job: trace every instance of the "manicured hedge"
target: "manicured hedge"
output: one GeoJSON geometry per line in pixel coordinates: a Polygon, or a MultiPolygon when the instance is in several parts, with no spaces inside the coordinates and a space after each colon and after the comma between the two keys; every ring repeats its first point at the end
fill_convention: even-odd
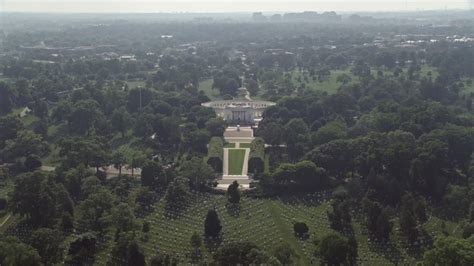
{"type": "Polygon", "coordinates": [[[248,171],[252,173],[262,173],[264,170],[264,165],[265,147],[265,143],[263,139],[261,138],[255,138],[252,142],[250,146],[250,151],[248,165],[248,171]]]}
{"type": "Polygon", "coordinates": [[[1,211],[5,209],[6,209],[7,204],[7,200],[4,198],[0,198],[0,211],[1,211]]]}
{"type": "Polygon", "coordinates": [[[217,172],[222,172],[223,160],[223,151],[224,143],[222,138],[220,137],[212,137],[209,143],[207,164],[208,163],[217,172]]]}

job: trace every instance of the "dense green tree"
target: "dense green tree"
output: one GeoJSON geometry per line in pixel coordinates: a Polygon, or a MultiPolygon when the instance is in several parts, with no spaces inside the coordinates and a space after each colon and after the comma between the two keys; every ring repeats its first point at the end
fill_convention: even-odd
{"type": "Polygon", "coordinates": [[[208,184],[215,179],[215,175],[213,170],[211,166],[206,163],[203,158],[195,156],[189,160],[183,161],[179,169],[179,173],[182,177],[186,178],[196,187],[203,185],[208,184]]]}
{"type": "Polygon", "coordinates": [[[317,130],[312,136],[312,142],[317,145],[323,144],[333,140],[346,138],[347,136],[347,128],[344,122],[344,121],[339,120],[335,120],[335,121],[330,122],[317,130]]]}
{"type": "Polygon", "coordinates": [[[110,263],[113,263],[115,265],[142,266],[146,265],[144,254],[141,248],[138,243],[135,239],[133,234],[127,233],[120,233],[117,238],[114,246],[112,250],[112,257],[110,263]]]}
{"type": "Polygon", "coordinates": [[[116,109],[114,110],[111,117],[111,122],[114,129],[120,132],[123,138],[125,135],[125,133],[128,128],[130,128],[131,124],[131,118],[128,112],[125,107],[120,107],[122,108],[116,109]]]}
{"type": "Polygon", "coordinates": [[[177,259],[173,257],[172,258],[169,254],[165,254],[157,253],[159,254],[155,254],[150,261],[150,266],[160,266],[169,265],[173,266],[178,265],[177,259]]]}
{"type": "Polygon", "coordinates": [[[295,235],[299,236],[300,237],[304,237],[308,234],[309,230],[308,226],[303,222],[297,222],[293,224],[293,228],[295,235]]]}
{"type": "Polygon", "coordinates": [[[64,212],[62,216],[60,224],[60,228],[63,232],[68,233],[72,232],[72,231],[74,228],[74,222],[72,217],[69,213],[65,212],[64,212]]]}
{"type": "Polygon", "coordinates": [[[328,182],[328,177],[324,169],[317,167],[313,162],[309,161],[302,161],[295,164],[282,164],[273,172],[273,177],[279,184],[291,187],[295,187],[302,190],[309,190],[320,189],[326,186],[328,182]]]}
{"type": "Polygon", "coordinates": [[[12,110],[13,106],[13,95],[12,90],[8,84],[4,82],[0,82],[0,115],[3,115],[8,113],[12,110]]]}
{"type": "Polygon", "coordinates": [[[68,124],[71,132],[81,135],[85,134],[89,135],[92,129],[98,126],[98,122],[103,116],[103,115],[96,100],[84,100],[78,102],[73,105],[72,110],[68,118],[68,124]]]}
{"type": "Polygon", "coordinates": [[[262,137],[265,141],[267,143],[271,145],[278,145],[280,144],[282,140],[282,136],[281,127],[276,123],[270,122],[272,123],[264,124],[258,128],[258,132],[257,130],[258,136],[262,137]]]}
{"type": "Polygon", "coordinates": [[[450,168],[448,156],[448,147],[445,143],[435,140],[421,144],[417,147],[416,152],[417,154],[411,165],[410,174],[416,187],[424,193],[439,198],[442,194],[446,185],[445,175],[447,171],[445,170],[450,168]]]}
{"type": "Polygon", "coordinates": [[[107,141],[103,138],[94,136],[92,137],[83,137],[65,138],[59,141],[59,148],[60,146],[59,154],[62,158],[61,160],[64,167],[75,167],[78,165],[82,164],[87,167],[88,166],[95,166],[97,171],[100,166],[105,166],[108,160],[109,151],[108,150],[107,141]]]}
{"type": "Polygon", "coordinates": [[[402,197],[399,218],[400,228],[409,241],[414,241],[418,237],[420,233],[418,227],[419,224],[423,222],[417,217],[415,208],[417,203],[415,198],[411,194],[407,194],[402,197]]]}
{"type": "Polygon", "coordinates": [[[63,238],[61,232],[57,230],[46,228],[41,228],[33,232],[31,236],[31,244],[38,252],[41,257],[41,261],[46,265],[54,264],[62,261],[63,257],[63,249],[62,244],[63,238]]]}
{"type": "Polygon", "coordinates": [[[78,222],[83,226],[91,231],[102,232],[110,222],[112,211],[114,204],[114,198],[110,191],[104,188],[102,188],[90,195],[80,204],[79,208],[80,212],[80,216],[78,222]]]}
{"type": "Polygon", "coordinates": [[[355,251],[357,248],[353,246],[355,242],[350,241],[346,238],[336,233],[332,233],[325,236],[316,242],[316,251],[315,255],[321,259],[321,262],[330,265],[350,265],[353,261],[355,251]]]}
{"type": "Polygon", "coordinates": [[[388,240],[390,238],[390,234],[392,230],[393,226],[392,222],[390,220],[387,209],[383,209],[385,210],[382,210],[377,218],[376,224],[376,228],[375,232],[377,237],[380,239],[388,240]]]}
{"type": "Polygon", "coordinates": [[[336,80],[343,85],[346,85],[352,81],[352,79],[350,75],[344,73],[344,74],[339,75],[336,80]]]}
{"type": "Polygon", "coordinates": [[[143,186],[148,186],[146,187],[154,188],[160,183],[159,179],[163,178],[164,174],[162,166],[157,162],[149,160],[143,166],[141,172],[141,182],[143,186]]]}
{"type": "Polygon", "coordinates": [[[126,163],[128,163],[128,167],[131,169],[132,173],[132,178],[134,175],[134,170],[137,168],[143,167],[146,162],[146,155],[141,152],[136,151],[131,153],[133,154],[128,158],[130,160],[126,163]]]}
{"type": "Polygon", "coordinates": [[[190,239],[190,243],[193,248],[194,248],[195,254],[197,256],[199,254],[200,248],[201,247],[203,242],[202,241],[202,237],[198,233],[194,232],[190,239]]]}
{"type": "Polygon", "coordinates": [[[57,186],[54,182],[44,174],[40,172],[35,172],[33,173],[29,173],[18,177],[15,182],[13,193],[9,202],[12,212],[25,216],[32,224],[40,226],[41,225],[50,225],[58,213],[58,199],[55,190],[57,186]]]}
{"type": "Polygon", "coordinates": [[[215,262],[219,265],[250,265],[254,263],[253,259],[251,255],[255,254],[253,251],[251,254],[251,251],[259,248],[255,244],[248,242],[231,242],[233,243],[228,243],[219,248],[213,257],[215,262]]]}
{"type": "Polygon", "coordinates": [[[19,241],[18,239],[11,237],[5,237],[0,240],[0,263],[3,265],[14,265],[37,266],[42,265],[41,258],[36,250],[32,247],[19,241]]]}
{"type": "Polygon", "coordinates": [[[119,203],[112,213],[112,219],[118,232],[125,232],[132,231],[136,228],[135,217],[132,210],[127,203],[119,203]]]}
{"type": "Polygon", "coordinates": [[[218,237],[222,228],[217,212],[214,210],[209,210],[206,216],[205,222],[204,225],[204,232],[206,237],[218,237]]]}
{"type": "Polygon", "coordinates": [[[455,265],[466,266],[474,264],[474,244],[466,240],[453,237],[441,237],[436,239],[434,244],[434,248],[425,252],[424,257],[424,263],[427,265],[455,265]]]}
{"type": "Polygon", "coordinates": [[[91,264],[94,260],[94,256],[97,250],[97,239],[95,235],[91,233],[85,233],[75,237],[71,242],[69,246],[68,255],[69,259],[65,263],[80,264],[91,264]]]}
{"type": "Polygon", "coordinates": [[[222,118],[218,117],[217,118],[213,118],[209,120],[205,123],[206,128],[209,132],[211,136],[215,136],[222,137],[226,127],[226,123],[225,122],[222,118]]]}
{"type": "Polygon", "coordinates": [[[123,151],[119,150],[115,151],[114,151],[111,156],[111,161],[113,165],[116,169],[119,169],[119,176],[121,176],[123,166],[126,164],[127,160],[123,151]]]}
{"type": "Polygon", "coordinates": [[[237,181],[235,181],[228,187],[227,192],[227,199],[229,203],[234,204],[238,204],[240,201],[241,195],[240,197],[239,185],[237,181]]]}
{"type": "Polygon", "coordinates": [[[351,223],[352,219],[350,211],[350,204],[349,200],[337,198],[332,201],[332,210],[327,211],[328,220],[329,220],[331,228],[338,231],[343,232],[351,229],[352,227],[351,223]]]}
{"type": "Polygon", "coordinates": [[[34,171],[38,169],[42,166],[42,164],[40,156],[32,154],[26,157],[24,163],[24,167],[26,171],[30,172],[34,171]]]}
{"type": "Polygon", "coordinates": [[[169,184],[164,197],[166,204],[166,209],[180,209],[184,207],[188,203],[191,196],[191,192],[189,190],[189,183],[187,179],[181,177],[177,177],[169,184]]]}
{"type": "Polygon", "coordinates": [[[134,113],[138,111],[140,111],[152,101],[153,97],[153,92],[149,89],[147,89],[139,87],[140,88],[135,88],[130,90],[127,97],[127,109],[128,109],[130,113],[134,113]]]}
{"type": "Polygon", "coordinates": [[[273,254],[278,260],[282,265],[294,265],[298,259],[299,256],[298,256],[293,248],[287,243],[283,243],[279,245],[274,249],[273,254]]]}
{"type": "Polygon", "coordinates": [[[0,148],[3,148],[5,141],[11,139],[15,139],[20,131],[24,128],[22,123],[16,116],[12,115],[8,115],[6,116],[1,116],[0,119],[0,148]]]}
{"type": "Polygon", "coordinates": [[[42,156],[46,154],[48,150],[47,143],[43,141],[42,137],[39,135],[34,133],[33,131],[26,130],[24,131],[20,131],[15,139],[10,139],[5,142],[5,147],[2,151],[3,157],[11,161],[19,157],[26,157],[30,155],[35,155],[42,156]]]}
{"type": "Polygon", "coordinates": [[[474,200],[474,195],[468,187],[456,185],[449,185],[446,193],[443,198],[444,209],[444,213],[449,216],[455,218],[463,217],[467,215],[469,210],[470,205],[474,200]]]}

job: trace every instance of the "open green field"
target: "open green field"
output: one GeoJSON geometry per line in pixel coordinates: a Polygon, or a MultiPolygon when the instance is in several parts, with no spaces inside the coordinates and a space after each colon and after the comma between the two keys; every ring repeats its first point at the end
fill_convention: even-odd
{"type": "Polygon", "coordinates": [[[252,144],[248,143],[239,143],[239,147],[242,148],[250,148],[250,145],[252,144]]]}
{"type": "Polygon", "coordinates": [[[206,96],[207,96],[212,100],[219,100],[223,98],[220,96],[220,92],[216,89],[212,89],[213,79],[207,79],[200,82],[199,83],[199,90],[204,92],[206,96]]]}
{"type": "Polygon", "coordinates": [[[245,153],[245,149],[230,149],[229,152],[228,163],[228,167],[229,175],[241,175],[242,173],[244,161],[245,153]]]}
{"type": "Polygon", "coordinates": [[[224,146],[224,148],[235,148],[236,144],[234,143],[225,143],[224,146]]]}
{"type": "MultiPolygon", "coordinates": [[[[148,233],[140,237],[147,261],[158,251],[170,255],[179,259],[179,264],[186,264],[192,261],[191,255],[193,251],[189,240],[194,232],[203,234],[205,216],[209,209],[216,208],[222,227],[220,240],[206,241],[201,249],[202,255],[201,262],[205,264],[209,262],[218,242],[222,244],[239,241],[249,241],[254,243],[264,250],[267,254],[272,254],[275,248],[280,244],[286,243],[295,250],[298,257],[294,265],[318,265],[317,261],[313,255],[315,250],[314,241],[331,232],[327,215],[330,205],[325,193],[317,193],[301,196],[294,196],[290,198],[264,199],[258,199],[242,197],[239,209],[229,207],[225,196],[207,194],[193,194],[190,205],[179,211],[166,211],[163,200],[154,205],[154,211],[139,221],[149,221],[151,227],[148,233]],[[298,221],[306,223],[309,227],[309,238],[304,240],[295,237],[293,230],[293,224],[298,221]]],[[[391,237],[392,241],[385,243],[378,243],[371,240],[367,235],[364,222],[354,217],[352,222],[355,235],[359,243],[358,265],[415,265],[420,259],[412,256],[423,246],[409,246],[404,244],[397,232],[398,222],[394,220],[395,230],[391,237]]],[[[432,217],[425,227],[429,232],[437,233],[439,220],[432,217]]],[[[96,261],[96,265],[104,265],[108,258],[106,250],[111,247],[106,246],[96,261]]]]}
{"type": "Polygon", "coordinates": [[[298,86],[299,84],[298,78],[299,80],[300,78],[302,82],[306,84],[305,86],[310,89],[315,90],[323,91],[329,93],[336,93],[341,84],[341,83],[337,82],[337,77],[343,74],[348,74],[352,79],[351,83],[358,78],[353,76],[349,69],[345,70],[331,70],[331,73],[328,79],[320,83],[319,80],[313,80],[308,74],[308,82],[305,82],[303,73],[297,70],[296,70],[291,73],[293,80],[294,84],[298,86]]]}
{"type": "MultiPolygon", "coordinates": [[[[352,80],[348,83],[351,84],[358,81],[358,77],[354,76],[349,68],[344,70],[331,70],[330,73],[331,73],[328,79],[320,83],[319,80],[313,80],[308,74],[308,83],[304,79],[304,74],[298,70],[294,70],[291,74],[295,85],[299,86],[300,82],[297,80],[300,79],[305,84],[306,88],[326,92],[330,94],[332,93],[336,93],[341,85],[341,83],[337,82],[337,78],[342,74],[346,74],[351,77],[352,80]]],[[[434,80],[438,75],[436,68],[426,65],[422,65],[419,72],[420,76],[424,77],[428,77],[431,72],[431,76],[434,80]]],[[[389,76],[393,76],[393,72],[384,70],[384,75],[389,76]]],[[[371,72],[373,76],[377,76],[377,69],[372,69],[371,72]]],[[[406,73],[407,67],[402,70],[406,73]]]]}
{"type": "MultiPolygon", "coordinates": [[[[299,265],[309,265],[313,251],[312,239],[303,241],[296,238],[293,233],[292,225],[296,220],[305,222],[311,226],[311,232],[315,237],[330,232],[325,214],[328,204],[315,202],[314,206],[301,208],[290,203],[286,204],[276,200],[263,200],[244,197],[241,201],[239,210],[227,208],[227,199],[223,196],[204,194],[193,195],[192,204],[185,210],[175,214],[174,218],[169,218],[165,211],[163,202],[156,203],[154,212],[145,218],[151,225],[148,241],[142,243],[148,259],[155,252],[159,250],[165,253],[179,257],[182,264],[188,262],[190,255],[193,250],[190,243],[190,238],[194,232],[202,233],[204,229],[204,222],[207,211],[212,208],[216,207],[222,226],[221,241],[225,243],[236,241],[249,241],[255,243],[268,253],[272,253],[274,248],[280,243],[287,242],[297,253],[299,257],[299,265]]],[[[210,259],[211,253],[216,247],[209,243],[206,247],[202,247],[203,261],[210,259]]]]}
{"type": "MultiPolygon", "coordinates": [[[[435,79],[438,77],[438,73],[437,69],[428,65],[422,65],[420,71],[420,75],[423,77],[427,77],[431,75],[432,78],[435,79]]],[[[406,71],[406,69],[403,70],[406,71]]]]}
{"type": "MultiPolygon", "coordinates": [[[[201,263],[208,264],[211,260],[212,254],[218,247],[230,242],[247,241],[254,243],[267,253],[271,255],[276,247],[281,244],[286,243],[296,252],[297,258],[294,265],[319,265],[314,255],[315,248],[314,241],[333,231],[330,227],[326,212],[330,209],[330,193],[325,192],[303,195],[265,199],[259,199],[243,196],[238,207],[229,205],[225,196],[206,193],[193,193],[187,206],[172,210],[166,209],[164,199],[153,204],[150,213],[138,212],[137,229],[146,220],[150,225],[150,230],[147,234],[139,230],[135,231],[148,261],[157,253],[167,254],[178,259],[179,265],[189,264],[193,260],[190,239],[193,233],[203,234],[206,214],[209,209],[216,209],[222,226],[221,237],[216,240],[205,240],[201,250],[201,263]],[[303,240],[296,237],[293,231],[294,222],[305,222],[309,228],[309,237],[303,240]]],[[[394,227],[391,237],[391,241],[383,243],[371,240],[367,233],[364,221],[357,217],[361,210],[354,209],[351,213],[353,217],[352,224],[355,236],[358,241],[358,265],[414,265],[421,260],[420,256],[430,239],[420,238],[415,245],[407,245],[399,230],[398,219],[392,220],[394,227]]],[[[431,216],[423,228],[430,234],[431,238],[444,233],[452,235],[459,235],[461,231],[455,222],[444,221],[436,217],[431,216]]],[[[109,262],[114,239],[114,226],[106,228],[104,240],[99,247],[94,265],[105,265],[109,262]]],[[[13,215],[0,229],[0,233],[15,226],[22,218],[13,215]]],[[[137,195],[133,190],[130,194],[130,201],[137,195]]],[[[0,224],[5,220],[5,216],[0,218],[0,224]]]]}

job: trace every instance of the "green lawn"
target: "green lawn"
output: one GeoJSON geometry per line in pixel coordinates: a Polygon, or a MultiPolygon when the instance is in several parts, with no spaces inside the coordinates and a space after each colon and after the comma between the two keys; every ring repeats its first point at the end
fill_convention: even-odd
{"type": "Polygon", "coordinates": [[[239,146],[241,148],[250,148],[250,145],[252,144],[248,143],[240,143],[239,146]]]}
{"type": "MultiPolygon", "coordinates": [[[[302,82],[306,84],[306,88],[309,88],[314,90],[323,91],[329,93],[336,93],[341,85],[341,83],[337,82],[337,78],[342,74],[346,74],[350,76],[352,80],[348,83],[350,84],[354,83],[358,81],[358,77],[354,76],[349,68],[344,70],[330,70],[331,73],[328,79],[320,83],[317,79],[313,80],[308,73],[308,83],[304,79],[304,75],[299,70],[295,70],[291,73],[295,86],[299,86],[300,82],[299,83],[298,78],[300,78],[302,82]]],[[[431,76],[434,80],[438,75],[436,68],[426,65],[422,65],[420,71],[420,76],[424,77],[428,77],[428,73],[431,72],[431,76]]],[[[393,71],[384,71],[384,75],[393,76],[393,71]]],[[[371,72],[373,76],[377,76],[377,69],[372,69],[371,72]]],[[[405,68],[402,70],[406,73],[407,69],[405,68]]]]}
{"type": "MultiPolygon", "coordinates": [[[[279,244],[286,243],[295,250],[298,258],[294,265],[318,265],[313,255],[315,250],[314,241],[333,231],[330,227],[327,217],[327,211],[330,207],[330,203],[315,195],[295,196],[288,199],[258,199],[242,197],[239,211],[229,209],[225,196],[206,194],[195,194],[191,200],[191,205],[181,212],[172,212],[172,219],[166,214],[163,200],[154,205],[154,212],[144,218],[152,225],[147,239],[143,238],[142,242],[147,259],[150,259],[154,252],[159,251],[179,258],[180,264],[189,263],[192,250],[190,243],[190,236],[195,232],[203,234],[205,215],[209,209],[216,208],[222,226],[221,239],[224,243],[239,241],[251,241],[261,248],[268,254],[272,254],[274,250],[279,244]],[[305,222],[309,228],[309,238],[305,240],[298,239],[293,232],[293,226],[294,222],[305,222]]],[[[413,265],[420,260],[412,256],[417,247],[404,245],[395,229],[391,238],[393,242],[385,243],[377,243],[369,239],[364,221],[354,218],[352,223],[359,245],[358,265],[394,265],[396,261],[405,265],[413,265]]],[[[204,245],[201,250],[204,264],[209,262],[215,247],[211,245],[204,245]]],[[[398,223],[395,219],[393,228],[398,228],[398,223]]],[[[427,228],[431,229],[431,225],[426,224],[427,228]]]]}
{"type": "Polygon", "coordinates": [[[212,100],[221,100],[222,98],[220,94],[219,90],[215,89],[212,88],[213,80],[214,79],[207,79],[200,82],[199,83],[199,90],[204,92],[206,96],[207,96],[212,100]]]}
{"type": "MultiPolygon", "coordinates": [[[[430,72],[431,72],[431,76],[434,81],[438,76],[438,72],[437,69],[428,65],[423,65],[421,66],[420,75],[423,77],[428,77],[430,72]]],[[[406,69],[403,70],[406,71],[406,69]]]]}
{"type": "Polygon", "coordinates": [[[300,86],[299,85],[298,77],[300,77],[302,82],[306,84],[306,88],[322,91],[329,93],[336,93],[341,84],[340,82],[337,82],[337,77],[343,74],[348,74],[352,79],[353,83],[357,78],[353,76],[349,69],[346,70],[331,70],[331,74],[326,81],[320,82],[318,80],[314,80],[308,75],[308,82],[305,82],[303,74],[297,70],[292,72],[293,81],[296,86],[300,86]]]}
{"type": "MultiPolygon", "coordinates": [[[[164,207],[164,202],[160,202],[155,205],[155,212],[145,218],[151,225],[148,241],[143,242],[145,253],[148,260],[156,249],[179,258],[182,265],[189,261],[189,254],[193,251],[189,241],[193,232],[202,233],[204,229],[204,222],[207,211],[212,208],[216,208],[222,225],[222,239],[225,243],[237,241],[249,241],[255,243],[270,255],[278,244],[286,242],[295,250],[299,257],[297,265],[309,265],[313,252],[313,246],[311,238],[304,241],[297,239],[293,234],[292,224],[295,220],[307,222],[310,227],[311,232],[315,237],[330,231],[327,226],[326,210],[329,205],[325,204],[320,205],[317,203],[313,206],[309,207],[286,204],[276,200],[258,199],[243,197],[240,204],[240,211],[235,211],[227,208],[228,204],[225,196],[202,194],[193,196],[192,203],[185,211],[173,218],[166,218],[164,207]]],[[[202,247],[203,261],[209,261],[213,248],[202,247]]]]}
{"type": "Polygon", "coordinates": [[[225,143],[224,146],[224,148],[235,148],[235,145],[237,144],[233,143],[225,143]]]}
{"type": "Polygon", "coordinates": [[[229,175],[241,175],[242,173],[244,161],[245,153],[245,149],[230,149],[229,152],[228,165],[229,175]]]}
{"type": "MultiPolygon", "coordinates": [[[[255,244],[268,254],[272,255],[276,247],[281,244],[286,243],[298,254],[294,265],[318,265],[318,260],[314,258],[314,241],[333,231],[330,227],[326,212],[331,208],[330,203],[323,194],[316,193],[305,195],[268,199],[242,197],[238,208],[234,208],[228,204],[226,196],[207,193],[193,193],[188,204],[180,210],[166,210],[164,199],[154,204],[152,210],[149,214],[143,213],[137,217],[137,228],[140,228],[144,221],[148,221],[150,225],[150,230],[147,234],[139,230],[135,231],[146,258],[147,263],[158,252],[167,254],[178,259],[178,265],[190,264],[193,250],[190,243],[190,239],[193,233],[203,234],[206,214],[209,209],[216,209],[222,226],[220,237],[221,246],[231,242],[248,241],[255,244]],[[295,237],[292,226],[296,222],[305,222],[309,228],[309,238],[304,240],[295,237]]],[[[422,259],[413,255],[423,253],[423,244],[419,246],[407,245],[399,230],[398,219],[393,219],[394,229],[391,235],[391,241],[383,243],[370,240],[364,221],[356,215],[362,211],[355,209],[353,213],[352,223],[355,236],[358,241],[358,265],[414,265],[422,259]]],[[[110,257],[114,239],[114,226],[106,229],[106,237],[99,247],[94,265],[106,265],[110,257]]],[[[206,266],[211,260],[212,254],[218,247],[217,242],[205,241],[201,249],[202,255],[201,264],[206,266]]],[[[425,230],[433,237],[442,233],[440,229],[443,221],[436,217],[430,217],[429,221],[424,225],[425,230]]],[[[461,230],[456,223],[445,221],[444,232],[459,236],[461,230]]],[[[14,226],[22,219],[17,216],[13,216],[4,226],[0,228],[0,233],[5,232],[7,228],[14,226]]],[[[128,197],[132,206],[136,195],[133,190],[128,197]]],[[[429,243],[423,239],[420,243],[429,243]]],[[[0,219],[0,223],[4,220],[5,216],[0,219]]]]}

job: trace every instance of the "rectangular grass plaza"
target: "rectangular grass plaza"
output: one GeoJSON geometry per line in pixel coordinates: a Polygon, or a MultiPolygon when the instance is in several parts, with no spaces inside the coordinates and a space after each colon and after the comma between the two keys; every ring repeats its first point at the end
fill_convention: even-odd
{"type": "Polygon", "coordinates": [[[229,175],[242,175],[244,161],[245,155],[245,149],[229,149],[228,166],[228,171],[229,175]]]}

